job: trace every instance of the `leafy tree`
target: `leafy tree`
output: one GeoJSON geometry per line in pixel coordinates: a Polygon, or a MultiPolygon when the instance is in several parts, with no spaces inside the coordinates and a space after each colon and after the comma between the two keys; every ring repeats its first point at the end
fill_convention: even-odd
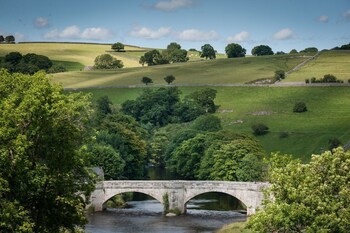
{"type": "Polygon", "coordinates": [[[257,56],[272,55],[274,54],[272,50],[269,46],[265,45],[258,45],[260,46],[256,46],[252,49],[251,53],[253,53],[251,54],[257,56]]]}
{"type": "Polygon", "coordinates": [[[200,116],[193,121],[191,125],[191,128],[198,131],[202,131],[213,132],[218,131],[222,129],[221,122],[220,118],[219,118],[216,116],[209,114],[204,115],[200,116]]]}
{"type": "MultiPolygon", "coordinates": [[[[161,57],[166,61],[173,63],[180,62],[186,62],[188,61],[187,52],[185,49],[181,49],[181,46],[178,44],[174,42],[173,42],[168,45],[166,50],[163,50],[162,55],[161,57]]],[[[162,64],[167,64],[166,62],[162,64]]],[[[159,62],[158,60],[158,64],[160,64],[159,62]]]]}
{"type": "Polygon", "coordinates": [[[271,186],[266,192],[266,197],[262,207],[255,215],[251,216],[248,223],[248,227],[254,231],[261,232],[315,232],[346,233],[350,228],[350,199],[349,201],[350,193],[349,186],[350,174],[349,170],[350,166],[350,152],[345,152],[340,148],[336,148],[332,153],[328,151],[320,155],[312,155],[310,163],[304,164],[297,160],[293,160],[291,156],[276,154],[272,155],[270,160],[269,179],[271,186]]]}
{"type": "Polygon", "coordinates": [[[172,75],[166,75],[168,76],[164,77],[164,79],[168,84],[168,85],[174,81],[175,79],[176,78],[172,75]]]}
{"type": "Polygon", "coordinates": [[[47,73],[58,73],[67,71],[66,67],[62,64],[60,63],[56,63],[58,64],[53,64],[47,71],[47,73]]]}
{"type": "Polygon", "coordinates": [[[267,134],[269,129],[265,124],[259,123],[260,124],[256,124],[252,125],[252,128],[254,135],[258,135],[256,136],[267,134]]]}
{"type": "Polygon", "coordinates": [[[103,96],[99,98],[98,98],[96,102],[96,112],[95,110],[96,118],[96,123],[99,124],[100,124],[103,119],[109,114],[112,114],[112,109],[111,107],[112,103],[108,97],[109,96],[103,96]]]}
{"type": "Polygon", "coordinates": [[[118,52],[123,51],[124,51],[124,44],[123,44],[119,42],[115,43],[111,46],[112,49],[118,52]]]}
{"type": "Polygon", "coordinates": [[[246,51],[246,49],[242,48],[242,46],[238,44],[234,43],[230,43],[232,44],[228,44],[225,48],[225,51],[227,55],[228,58],[241,57],[245,57],[246,51]]]}
{"type": "Polygon", "coordinates": [[[170,43],[167,47],[167,50],[177,50],[181,49],[181,45],[177,44],[179,43],[174,42],[170,43]]]}
{"type": "Polygon", "coordinates": [[[295,103],[295,104],[293,108],[293,112],[295,112],[300,113],[305,112],[307,111],[307,107],[305,103],[303,102],[299,102],[295,103]]]}
{"type": "Polygon", "coordinates": [[[286,75],[285,76],[285,71],[283,70],[279,70],[275,71],[275,73],[274,78],[279,81],[283,79],[285,79],[286,75]]]}
{"type": "Polygon", "coordinates": [[[305,48],[305,49],[300,51],[300,53],[317,53],[318,51],[318,49],[314,47],[307,47],[309,48],[305,48]]]}
{"type": "Polygon", "coordinates": [[[142,76],[141,82],[147,85],[154,82],[153,81],[151,78],[144,76],[143,78],[142,76]]]}
{"type": "Polygon", "coordinates": [[[87,157],[80,148],[84,145],[89,137],[87,125],[90,112],[90,105],[88,101],[88,96],[79,93],[71,94],[63,93],[63,88],[57,85],[52,85],[43,72],[39,72],[32,76],[20,74],[10,74],[4,70],[0,70],[0,77],[0,182],[2,182],[0,190],[0,206],[6,209],[0,208],[0,232],[49,232],[72,231],[78,226],[83,226],[86,222],[84,211],[85,203],[81,195],[88,196],[94,187],[91,172],[86,167],[88,163],[87,157]],[[11,219],[7,218],[5,213],[11,213],[11,219]]]}
{"type": "Polygon", "coordinates": [[[115,180],[123,178],[123,173],[125,165],[125,163],[118,152],[114,150],[114,148],[110,145],[96,143],[90,146],[89,145],[88,151],[90,154],[90,161],[93,166],[96,166],[102,168],[104,173],[105,180],[115,180]]]}
{"type": "Polygon", "coordinates": [[[6,36],[5,39],[6,43],[15,43],[15,37],[12,35],[8,35],[10,36],[6,36]]]}
{"type": "Polygon", "coordinates": [[[21,53],[17,52],[10,52],[9,54],[5,55],[4,62],[9,63],[12,65],[16,65],[19,64],[23,57],[21,53]]]}
{"type": "Polygon", "coordinates": [[[196,52],[198,51],[194,48],[190,48],[189,51],[196,52]]]}
{"type": "Polygon", "coordinates": [[[298,51],[296,49],[292,49],[289,53],[290,54],[298,54],[298,51]]]}
{"type": "Polygon", "coordinates": [[[139,60],[139,65],[140,63],[143,67],[146,62],[147,64],[145,56],[141,56],[139,60]]]}
{"type": "Polygon", "coordinates": [[[282,51],[278,51],[274,54],[278,55],[282,55],[286,53],[282,51]]]}
{"type": "Polygon", "coordinates": [[[2,36],[4,35],[0,35],[0,43],[3,43],[5,40],[6,39],[2,36]]]}
{"type": "Polygon", "coordinates": [[[192,93],[187,96],[186,98],[191,100],[195,102],[197,104],[207,113],[215,113],[219,106],[215,105],[214,100],[216,97],[217,90],[209,88],[205,88],[198,91],[192,93]]]}
{"type": "MultiPolygon", "coordinates": [[[[143,55],[142,61],[144,60],[146,64],[147,62],[148,66],[151,66],[161,64],[167,64],[170,62],[167,59],[162,56],[158,50],[154,49],[147,52],[143,55]]],[[[140,57],[140,61],[141,63],[141,59],[140,57]]]]}
{"type": "Polygon", "coordinates": [[[210,58],[208,59],[215,59],[216,57],[216,53],[213,47],[209,44],[204,44],[201,48],[200,57],[205,57],[206,59],[210,58]]]}
{"type": "Polygon", "coordinates": [[[117,59],[113,57],[109,54],[104,54],[97,56],[95,59],[95,63],[94,68],[97,69],[114,69],[123,68],[124,66],[122,61],[117,59]]]}
{"type": "Polygon", "coordinates": [[[326,83],[330,83],[337,82],[337,80],[336,76],[335,76],[331,74],[328,74],[324,75],[324,76],[322,80],[322,82],[326,83]]]}

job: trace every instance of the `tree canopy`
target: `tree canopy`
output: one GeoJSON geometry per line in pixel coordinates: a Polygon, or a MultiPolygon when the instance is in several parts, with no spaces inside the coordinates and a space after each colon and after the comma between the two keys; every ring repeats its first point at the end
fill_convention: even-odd
{"type": "Polygon", "coordinates": [[[124,66],[122,61],[117,59],[109,54],[104,54],[97,56],[95,59],[95,63],[94,68],[97,69],[114,69],[123,68],[124,66]]]}
{"type": "Polygon", "coordinates": [[[118,52],[123,51],[124,51],[124,44],[120,43],[122,42],[116,42],[118,43],[114,43],[111,47],[112,49],[118,52]]]}
{"type": "Polygon", "coordinates": [[[168,76],[164,77],[164,80],[169,84],[171,84],[174,80],[175,82],[175,77],[172,75],[166,75],[168,76]]]}
{"type": "Polygon", "coordinates": [[[208,59],[214,59],[216,58],[216,54],[214,48],[209,44],[204,44],[201,48],[200,57],[205,57],[206,59],[210,58],[208,59]]]}
{"type": "Polygon", "coordinates": [[[258,210],[256,214],[250,217],[248,227],[257,232],[318,232],[345,233],[349,231],[350,227],[350,191],[349,187],[350,175],[350,151],[346,152],[340,148],[336,148],[333,152],[327,151],[320,155],[313,155],[309,164],[304,164],[297,160],[293,160],[291,156],[275,154],[271,157],[270,161],[269,180],[272,186],[267,190],[265,200],[262,209],[258,210]]]}
{"type": "Polygon", "coordinates": [[[251,53],[253,53],[251,54],[257,56],[272,55],[274,54],[271,48],[267,45],[258,45],[260,46],[256,46],[252,49],[251,53]]]}
{"type": "Polygon", "coordinates": [[[11,74],[4,70],[0,70],[0,199],[0,232],[58,232],[64,230],[73,230],[78,226],[82,226],[87,222],[84,213],[85,203],[80,194],[88,195],[94,187],[91,172],[87,169],[88,163],[87,155],[82,152],[81,148],[89,137],[87,124],[90,114],[89,96],[81,94],[64,94],[62,87],[51,84],[43,71],[32,76],[21,74],[11,74]]]}
{"type": "Polygon", "coordinates": [[[9,35],[5,37],[6,44],[7,43],[15,43],[15,37],[13,35],[9,35]]]}
{"type": "Polygon", "coordinates": [[[241,57],[245,57],[246,51],[241,45],[234,43],[230,43],[232,44],[228,44],[225,48],[225,51],[227,55],[228,58],[241,57]]]}

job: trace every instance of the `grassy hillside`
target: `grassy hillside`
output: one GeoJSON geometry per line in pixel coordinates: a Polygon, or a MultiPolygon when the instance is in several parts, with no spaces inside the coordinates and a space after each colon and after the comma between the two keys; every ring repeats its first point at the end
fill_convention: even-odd
{"type": "MultiPolygon", "coordinates": [[[[281,88],[271,87],[214,87],[218,91],[216,102],[221,106],[217,115],[222,119],[223,127],[232,130],[252,135],[251,125],[255,123],[265,123],[270,129],[270,133],[264,136],[256,137],[260,140],[267,152],[278,151],[285,153],[293,154],[307,161],[312,153],[320,153],[327,145],[329,137],[337,137],[344,143],[350,140],[350,123],[349,119],[350,113],[350,92],[348,87],[285,87],[281,88]],[[305,101],[309,110],[305,113],[293,113],[292,109],[296,101],[305,101]],[[284,138],[280,138],[280,132],[288,132],[288,137],[284,138]]],[[[95,99],[104,95],[108,95],[112,102],[118,105],[128,99],[134,99],[142,92],[142,88],[112,88],[110,89],[100,89],[86,90],[86,92],[92,92],[94,100],[95,99]]],[[[198,89],[200,87],[181,87],[184,96],[198,89]]]]}
{"type": "Polygon", "coordinates": [[[143,76],[147,76],[153,79],[154,84],[165,84],[163,78],[167,75],[171,74],[176,77],[175,84],[232,84],[243,83],[257,79],[264,78],[268,78],[273,76],[275,71],[279,69],[289,70],[307,58],[303,57],[292,57],[288,55],[280,55],[276,56],[250,57],[241,58],[225,59],[207,60],[194,62],[180,63],[147,67],[121,69],[116,71],[87,71],[79,72],[54,74],[53,81],[63,84],[64,87],[71,88],[78,88],[125,85],[138,85],[142,83],[140,81],[143,76]]]}
{"type": "MultiPolygon", "coordinates": [[[[19,44],[0,44],[0,57],[4,56],[10,52],[17,51],[23,54],[32,53],[48,56],[52,60],[65,61],[72,62],[76,62],[80,63],[85,66],[93,65],[95,57],[102,54],[107,51],[111,50],[111,45],[93,44],[64,43],[23,43],[19,44]]],[[[130,52],[130,50],[135,51],[143,51],[144,49],[137,47],[129,46],[125,46],[126,53],[112,53],[116,58],[122,60],[126,68],[127,67],[136,67],[141,65],[137,61],[130,56],[126,56],[126,54],[131,54],[135,52],[130,52]]]]}
{"type": "Polygon", "coordinates": [[[346,81],[350,78],[350,50],[344,51],[339,50],[337,51],[327,51],[321,52],[320,56],[313,60],[308,63],[298,71],[291,73],[285,81],[289,82],[304,81],[313,77],[316,77],[317,79],[321,78],[326,74],[333,74],[339,79],[346,81]]]}

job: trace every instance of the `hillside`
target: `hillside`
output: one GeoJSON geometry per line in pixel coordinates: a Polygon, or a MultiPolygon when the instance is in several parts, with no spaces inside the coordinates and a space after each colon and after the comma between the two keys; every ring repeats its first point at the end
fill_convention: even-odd
{"type": "Polygon", "coordinates": [[[321,78],[326,74],[333,74],[339,79],[346,81],[350,78],[350,50],[339,50],[335,51],[325,51],[321,52],[319,56],[315,59],[309,62],[299,70],[290,74],[286,80],[283,81],[288,82],[303,82],[307,79],[311,79],[312,77],[316,77],[317,79],[321,78]]]}
{"type": "Polygon", "coordinates": [[[290,70],[308,57],[304,57],[285,55],[278,55],[274,56],[251,57],[227,59],[205,60],[201,61],[154,66],[149,67],[129,68],[111,71],[91,71],[75,72],[55,74],[52,81],[62,84],[65,88],[81,88],[111,86],[136,85],[141,85],[140,81],[143,76],[147,76],[153,79],[153,84],[165,84],[163,78],[167,75],[173,74],[176,77],[175,84],[232,84],[245,83],[254,80],[264,78],[269,78],[273,77],[275,71],[280,69],[285,70],[290,70]]]}

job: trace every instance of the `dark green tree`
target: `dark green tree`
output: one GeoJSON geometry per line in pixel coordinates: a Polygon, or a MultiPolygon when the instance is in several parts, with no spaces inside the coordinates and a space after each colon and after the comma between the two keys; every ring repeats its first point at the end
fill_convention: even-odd
{"type": "Polygon", "coordinates": [[[109,54],[104,54],[97,56],[95,59],[95,63],[94,68],[97,69],[116,69],[123,68],[124,66],[122,61],[115,58],[109,54]]]}
{"type": "Polygon", "coordinates": [[[73,231],[78,226],[82,226],[87,222],[84,212],[85,202],[81,195],[88,196],[94,187],[91,172],[87,169],[88,159],[81,148],[90,137],[87,125],[91,108],[88,97],[80,93],[68,94],[63,92],[63,88],[57,85],[52,85],[44,72],[39,72],[32,76],[20,74],[10,74],[6,71],[0,70],[0,79],[0,178],[5,184],[0,189],[0,206],[5,206],[5,211],[0,207],[0,232],[48,232],[73,231]],[[11,219],[6,219],[2,211],[12,212],[11,219]],[[25,224],[25,227],[17,231],[19,225],[25,224]]]}
{"type": "Polygon", "coordinates": [[[164,79],[168,84],[168,85],[174,81],[175,79],[176,78],[172,75],[166,75],[168,76],[164,77],[164,79]]]}
{"type": "Polygon", "coordinates": [[[295,103],[295,104],[293,108],[293,112],[295,112],[300,113],[305,112],[307,111],[307,107],[305,103],[303,102],[299,102],[295,103]]]}
{"type": "Polygon", "coordinates": [[[283,70],[277,70],[276,72],[275,70],[275,75],[274,76],[275,80],[281,81],[279,80],[285,79],[286,75],[285,76],[285,71],[283,70]]]}
{"type": "Polygon", "coordinates": [[[216,57],[216,53],[213,47],[209,44],[204,44],[201,48],[200,57],[205,57],[206,59],[210,58],[208,59],[215,59],[216,57]]]}
{"type": "Polygon", "coordinates": [[[8,35],[10,36],[6,36],[5,39],[6,43],[15,43],[15,37],[12,35],[8,35]]]}
{"type": "Polygon", "coordinates": [[[217,90],[209,88],[205,88],[198,91],[192,93],[185,97],[188,99],[193,101],[199,105],[206,113],[215,113],[219,106],[215,105],[214,100],[216,97],[217,90]]]}
{"type": "Polygon", "coordinates": [[[253,131],[254,135],[258,136],[267,134],[269,131],[269,129],[265,124],[259,123],[257,124],[252,125],[252,127],[251,127],[253,131]]]}
{"type": "Polygon", "coordinates": [[[238,44],[234,43],[230,43],[232,44],[228,44],[225,48],[225,51],[227,55],[228,58],[241,57],[245,57],[246,51],[246,49],[242,48],[242,46],[238,44]]]}
{"type": "MultiPolygon", "coordinates": [[[[186,62],[188,61],[187,52],[185,49],[181,49],[181,46],[178,44],[174,42],[172,42],[166,47],[168,48],[162,51],[162,55],[161,57],[166,61],[173,63],[182,62],[186,62]]],[[[162,64],[166,64],[168,63],[164,63],[162,64]]],[[[158,64],[160,64],[159,61],[158,64]]]]}
{"type": "Polygon", "coordinates": [[[266,45],[258,45],[260,46],[256,46],[252,49],[251,53],[253,53],[251,54],[257,56],[272,55],[274,54],[271,48],[272,47],[270,47],[266,45]]]}
{"type": "MultiPolygon", "coordinates": [[[[162,56],[158,50],[154,49],[147,52],[143,55],[144,59],[144,62],[150,66],[161,64],[167,64],[170,62],[167,59],[162,56]]],[[[140,60],[141,62],[141,59],[140,60]]]]}
{"type": "Polygon", "coordinates": [[[171,42],[167,47],[167,50],[177,50],[181,49],[181,45],[179,45],[179,44],[175,42],[171,42]]]}
{"type": "Polygon", "coordinates": [[[298,54],[298,51],[296,49],[292,49],[289,53],[290,54],[298,54]]]}
{"type": "Polygon", "coordinates": [[[143,78],[142,76],[141,82],[147,85],[153,83],[153,80],[151,78],[144,76],[143,78]]]}
{"type": "Polygon", "coordinates": [[[6,39],[2,36],[4,35],[0,35],[0,43],[3,43],[5,40],[6,39]]]}
{"type": "Polygon", "coordinates": [[[146,62],[146,60],[145,56],[141,56],[139,60],[139,65],[140,63],[143,67],[146,62]]]}
{"type": "Polygon", "coordinates": [[[218,131],[222,129],[221,122],[220,118],[211,114],[208,114],[200,116],[193,121],[191,125],[191,128],[198,131],[213,132],[218,131]]]}
{"type": "Polygon", "coordinates": [[[111,47],[111,49],[112,49],[118,52],[123,51],[124,51],[124,44],[120,43],[122,42],[116,42],[118,43],[114,43],[111,47]]]}
{"type": "Polygon", "coordinates": [[[305,49],[300,51],[300,53],[317,53],[318,51],[319,50],[315,47],[307,47],[309,48],[305,48],[305,49]]]}

